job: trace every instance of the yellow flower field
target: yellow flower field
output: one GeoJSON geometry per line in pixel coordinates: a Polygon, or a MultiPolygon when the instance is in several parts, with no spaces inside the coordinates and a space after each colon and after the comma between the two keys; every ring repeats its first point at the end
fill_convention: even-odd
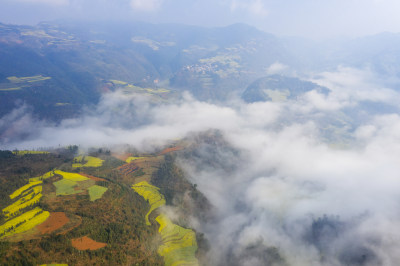
{"type": "Polygon", "coordinates": [[[195,233],[190,229],[184,228],[172,223],[172,221],[164,214],[160,214],[156,219],[160,226],[159,231],[161,235],[163,240],[163,244],[158,248],[158,253],[164,257],[165,264],[166,266],[179,265],[198,265],[198,262],[195,256],[197,249],[197,245],[195,233]]]}
{"type": "Polygon", "coordinates": [[[151,185],[145,181],[136,184],[132,186],[133,189],[146,200],[148,201],[150,205],[150,209],[146,215],[145,220],[146,218],[146,223],[147,225],[151,225],[151,224],[148,218],[152,211],[162,206],[166,203],[165,199],[163,195],[159,193],[159,188],[155,187],[156,186],[151,185]]]}
{"type": "Polygon", "coordinates": [[[32,187],[42,183],[42,181],[34,181],[20,188],[15,191],[10,195],[10,199],[13,199],[21,195],[22,193],[23,192],[31,188],[32,187]]]}
{"type": "Polygon", "coordinates": [[[65,179],[73,181],[84,181],[90,179],[86,177],[76,173],[70,173],[59,170],[55,170],[54,173],[60,175],[65,179]]]}
{"type": "Polygon", "coordinates": [[[49,152],[43,151],[34,151],[25,150],[21,151],[14,151],[13,154],[21,156],[23,155],[30,154],[49,154],[49,152]]]}
{"type": "Polygon", "coordinates": [[[129,163],[135,160],[147,158],[145,157],[129,157],[125,160],[128,164],[129,163]]]}
{"type": "Polygon", "coordinates": [[[2,210],[6,217],[7,218],[9,218],[18,212],[18,211],[39,202],[43,195],[39,192],[37,195],[33,190],[32,192],[13,203],[2,210]]]}
{"type": "Polygon", "coordinates": [[[0,238],[4,238],[4,237],[27,231],[42,223],[47,220],[50,215],[50,213],[46,211],[43,211],[41,208],[37,207],[36,208],[8,221],[4,224],[0,226],[0,238]]]}
{"type": "Polygon", "coordinates": [[[54,176],[54,172],[52,171],[50,171],[40,176],[32,178],[29,178],[29,182],[31,183],[36,182],[43,180],[44,180],[53,176],[54,176]]]}
{"type": "Polygon", "coordinates": [[[74,162],[77,162],[72,164],[72,167],[76,168],[81,167],[99,167],[103,165],[104,160],[102,160],[102,159],[90,156],[79,156],[74,158],[74,162]]]}

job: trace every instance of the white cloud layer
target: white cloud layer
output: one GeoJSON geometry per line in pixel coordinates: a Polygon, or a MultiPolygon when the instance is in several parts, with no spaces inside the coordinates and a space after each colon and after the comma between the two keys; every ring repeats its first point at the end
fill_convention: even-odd
{"type": "Polygon", "coordinates": [[[23,107],[0,119],[0,131],[3,148],[29,148],[76,144],[83,146],[109,146],[129,143],[140,149],[151,150],[154,145],[166,143],[170,140],[187,136],[194,132],[216,129],[221,132],[229,146],[208,145],[200,146],[197,159],[181,158],[180,163],[190,178],[207,197],[216,210],[216,217],[208,223],[195,222],[196,230],[205,233],[211,246],[210,265],[265,265],[268,247],[276,247],[276,253],[290,265],[350,265],[365,259],[368,265],[395,265],[399,260],[400,234],[397,229],[400,225],[400,173],[400,111],[378,114],[368,109],[362,109],[362,103],[367,100],[391,105],[398,92],[382,88],[378,78],[368,71],[341,67],[336,72],[325,72],[316,76],[315,81],[332,89],[328,95],[321,95],[313,91],[296,100],[287,102],[262,102],[247,104],[241,102],[219,105],[196,101],[187,94],[181,102],[152,106],[144,99],[125,95],[117,92],[104,95],[97,108],[81,118],[64,120],[59,126],[36,122],[23,107]],[[253,247],[261,248],[260,252],[250,251],[253,247]],[[36,129],[34,134],[27,138],[32,128],[36,129]],[[347,140],[345,147],[339,145],[343,140],[347,140]],[[210,165],[210,157],[218,163],[210,165]]]}

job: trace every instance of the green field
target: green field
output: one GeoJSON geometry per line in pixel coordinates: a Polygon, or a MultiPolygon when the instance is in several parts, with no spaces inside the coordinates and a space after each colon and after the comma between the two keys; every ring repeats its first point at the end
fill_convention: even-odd
{"type": "Polygon", "coordinates": [[[70,195],[78,193],[83,192],[83,190],[77,190],[73,189],[77,186],[77,182],[75,181],[69,180],[67,179],[63,179],[53,183],[56,188],[56,194],[57,196],[62,195],[70,195]]]}
{"type": "Polygon", "coordinates": [[[88,190],[91,202],[101,198],[103,195],[103,194],[109,189],[104,187],[96,185],[94,185],[90,187],[89,186],[88,190]]]}

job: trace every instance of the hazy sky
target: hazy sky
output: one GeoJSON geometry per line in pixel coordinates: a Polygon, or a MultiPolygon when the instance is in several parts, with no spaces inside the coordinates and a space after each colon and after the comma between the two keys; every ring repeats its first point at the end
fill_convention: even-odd
{"type": "Polygon", "coordinates": [[[27,24],[34,24],[40,21],[62,18],[109,19],[125,19],[141,20],[153,22],[173,22],[209,26],[222,26],[238,22],[244,22],[266,31],[282,35],[298,35],[316,37],[328,37],[342,35],[350,36],[372,34],[384,31],[400,32],[400,1],[394,0],[336,0],[332,1],[310,0],[161,0],[0,0],[0,21],[8,23],[27,24]]]}

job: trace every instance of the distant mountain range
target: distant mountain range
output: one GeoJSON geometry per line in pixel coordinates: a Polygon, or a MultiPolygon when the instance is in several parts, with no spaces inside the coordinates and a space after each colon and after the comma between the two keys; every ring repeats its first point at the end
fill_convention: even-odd
{"type": "Polygon", "coordinates": [[[270,66],[276,62],[300,74],[309,71],[318,71],[331,69],[339,64],[345,64],[357,67],[370,67],[384,75],[399,76],[400,70],[400,45],[400,34],[383,34],[334,44],[318,43],[298,39],[280,38],[244,24],[239,24],[218,28],[206,28],[173,24],[123,23],[91,23],[55,22],[53,23],[42,23],[36,26],[23,26],[0,24],[0,117],[6,114],[19,105],[25,103],[33,107],[34,111],[39,117],[57,121],[78,114],[83,105],[96,104],[102,93],[119,88],[121,83],[111,82],[114,80],[145,89],[166,89],[177,92],[187,90],[200,100],[212,100],[222,101],[233,95],[239,95],[246,90],[244,97],[250,97],[252,88],[246,88],[258,79],[268,75],[270,66]]]}

